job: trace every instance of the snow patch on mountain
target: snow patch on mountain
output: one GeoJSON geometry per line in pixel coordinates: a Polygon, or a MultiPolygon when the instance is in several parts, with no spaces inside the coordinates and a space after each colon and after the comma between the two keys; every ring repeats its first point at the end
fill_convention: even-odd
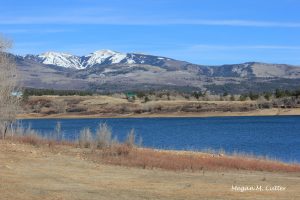
{"type": "Polygon", "coordinates": [[[126,63],[129,64],[135,64],[136,62],[132,59],[127,59],[126,63]]]}
{"type": "Polygon", "coordinates": [[[83,63],[86,67],[88,67],[92,66],[96,64],[101,64],[107,59],[111,57],[116,54],[116,52],[109,50],[98,50],[100,51],[96,51],[86,56],[84,56],[86,61],[87,62],[83,63]]]}
{"type": "Polygon", "coordinates": [[[114,55],[108,60],[110,60],[112,64],[116,64],[119,63],[126,58],[126,54],[118,53],[114,55]]]}
{"type": "Polygon", "coordinates": [[[51,52],[47,52],[40,55],[38,55],[38,57],[44,65],[45,64],[54,65],[67,68],[83,69],[84,68],[81,63],[79,57],[69,54],[65,53],[51,52]]]}
{"type": "Polygon", "coordinates": [[[130,53],[123,53],[115,51],[109,50],[102,50],[96,51],[85,56],[75,56],[70,54],[64,53],[52,52],[48,52],[38,55],[29,55],[25,56],[26,58],[37,61],[44,64],[50,65],[54,65],[66,68],[70,68],[79,70],[95,66],[105,65],[122,64],[126,64],[130,65],[137,64],[144,64],[155,65],[160,61],[165,59],[165,58],[153,56],[145,55],[130,53]]]}
{"type": "Polygon", "coordinates": [[[129,58],[128,54],[118,52],[110,50],[98,50],[100,51],[96,51],[86,56],[84,56],[86,61],[82,64],[86,67],[88,67],[96,65],[100,65],[104,63],[109,64],[114,64],[123,63],[130,64],[134,64],[135,62],[133,59],[129,58]]]}

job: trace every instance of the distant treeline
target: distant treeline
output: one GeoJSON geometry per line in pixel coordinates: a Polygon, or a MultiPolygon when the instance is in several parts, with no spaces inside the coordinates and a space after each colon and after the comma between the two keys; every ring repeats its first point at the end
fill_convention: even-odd
{"type": "Polygon", "coordinates": [[[76,95],[81,96],[89,96],[94,94],[94,93],[90,91],[86,91],[70,90],[63,90],[45,89],[39,89],[29,88],[25,88],[23,91],[23,97],[34,96],[52,95],[65,96],[72,96],[76,95]]]}
{"type": "Polygon", "coordinates": [[[292,97],[296,97],[297,99],[300,95],[300,90],[287,90],[277,89],[273,92],[266,92],[262,93],[248,92],[250,93],[240,95],[240,100],[242,101],[248,99],[246,98],[250,98],[252,100],[256,100],[260,97],[264,97],[266,100],[270,100],[272,97],[277,98],[292,97]]]}
{"type": "MultiPolygon", "coordinates": [[[[238,95],[236,94],[232,94],[225,92],[218,96],[222,99],[228,97],[227,99],[232,101],[237,100],[244,101],[248,99],[252,100],[256,100],[262,97],[267,100],[284,98],[285,97],[296,97],[296,98],[300,97],[300,90],[289,90],[277,89],[272,92],[261,92],[259,93],[255,92],[251,92],[238,95]]],[[[169,101],[172,96],[177,96],[179,95],[187,99],[193,98],[197,99],[206,98],[212,96],[207,94],[207,91],[199,91],[187,92],[169,91],[163,90],[165,91],[135,91],[124,93],[128,98],[135,99],[135,97],[142,99],[145,99],[145,102],[149,101],[151,96],[155,96],[159,98],[163,98],[165,96],[169,101]]],[[[57,95],[58,96],[75,96],[73,95],[82,96],[90,96],[94,94],[101,94],[91,91],[67,90],[42,89],[27,88],[23,90],[23,98],[25,99],[29,96],[57,95]]],[[[100,93],[103,95],[112,95],[115,93],[100,93]]],[[[216,96],[218,95],[213,95],[216,96]]]]}
{"type": "MultiPolygon", "coordinates": [[[[150,91],[146,92],[140,91],[133,92],[137,98],[142,99],[146,102],[150,101],[154,99],[161,99],[170,100],[175,98],[182,97],[186,99],[194,99],[208,101],[241,101],[254,100],[252,101],[260,100],[264,100],[268,101],[288,99],[295,100],[300,98],[300,89],[296,90],[277,89],[270,92],[251,92],[239,94],[235,94],[226,92],[219,94],[212,94],[208,91],[197,91],[182,93],[184,92],[168,91],[150,91]]],[[[135,98],[130,98],[133,99],[135,98]]]]}

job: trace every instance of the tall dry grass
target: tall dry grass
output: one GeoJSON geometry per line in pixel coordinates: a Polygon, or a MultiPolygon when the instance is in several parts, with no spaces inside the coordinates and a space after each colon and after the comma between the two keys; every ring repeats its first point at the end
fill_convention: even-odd
{"type": "Polygon", "coordinates": [[[53,132],[48,135],[43,136],[38,132],[32,129],[30,124],[28,127],[24,127],[22,124],[18,123],[13,128],[9,129],[6,140],[11,140],[17,142],[28,144],[30,144],[37,147],[41,146],[45,146],[52,147],[55,145],[60,145],[75,146],[75,142],[71,141],[64,140],[62,131],[61,130],[61,124],[59,123],[58,122],[53,132]]]}
{"type": "Polygon", "coordinates": [[[152,149],[135,148],[131,148],[126,145],[122,145],[118,147],[110,149],[110,153],[101,151],[95,152],[84,155],[89,159],[115,165],[134,167],[140,167],[146,169],[161,169],[177,171],[190,171],[194,172],[206,170],[239,170],[262,171],[279,172],[277,171],[288,172],[300,172],[300,164],[288,164],[281,162],[250,157],[234,156],[217,156],[212,154],[194,153],[196,154],[188,153],[179,153],[168,151],[160,151],[152,149]]]}
{"type": "Polygon", "coordinates": [[[89,128],[83,128],[85,129],[81,130],[78,142],[79,146],[83,148],[88,148],[92,147],[93,139],[92,133],[91,132],[89,128]]]}
{"type": "Polygon", "coordinates": [[[100,124],[97,130],[96,131],[96,144],[97,148],[103,148],[110,147],[112,144],[112,132],[110,127],[105,123],[104,124],[100,124]]]}

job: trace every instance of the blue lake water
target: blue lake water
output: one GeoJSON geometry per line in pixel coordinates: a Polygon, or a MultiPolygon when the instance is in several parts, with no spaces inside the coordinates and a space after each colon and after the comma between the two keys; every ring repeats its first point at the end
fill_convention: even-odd
{"type": "Polygon", "coordinates": [[[46,135],[53,131],[57,121],[61,122],[64,138],[70,140],[78,138],[81,129],[88,127],[94,130],[98,127],[99,123],[107,123],[112,129],[113,135],[117,136],[120,141],[124,140],[128,132],[134,127],[137,136],[141,136],[143,140],[143,146],[166,149],[187,150],[201,150],[209,149],[218,150],[222,149],[231,153],[235,151],[262,156],[266,156],[289,162],[300,162],[300,116],[276,116],[274,117],[220,117],[198,118],[128,118],[106,119],[49,119],[27,120],[22,120],[22,124],[25,126],[31,125],[32,129],[36,130],[41,134],[46,135]]]}

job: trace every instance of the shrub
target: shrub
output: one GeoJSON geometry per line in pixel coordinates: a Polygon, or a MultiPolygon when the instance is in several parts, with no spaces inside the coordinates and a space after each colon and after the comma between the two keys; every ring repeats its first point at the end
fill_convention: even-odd
{"type": "Polygon", "coordinates": [[[19,141],[23,143],[25,143],[35,146],[40,146],[41,144],[42,142],[43,144],[42,138],[41,138],[36,134],[30,133],[32,134],[28,134],[21,137],[19,137],[19,141]]]}
{"type": "Polygon", "coordinates": [[[234,95],[231,95],[230,97],[230,101],[235,101],[235,99],[234,95]]]}
{"type": "Polygon", "coordinates": [[[79,146],[85,148],[90,148],[92,145],[93,138],[91,132],[89,128],[83,128],[85,129],[81,130],[79,140],[79,146]]]}
{"type": "Polygon", "coordinates": [[[135,133],[134,129],[131,129],[127,136],[126,141],[125,139],[125,144],[130,147],[136,146],[135,145],[135,133]]]}
{"type": "Polygon", "coordinates": [[[242,101],[246,101],[248,96],[244,94],[242,96],[241,94],[239,100],[242,101]]]}
{"type": "Polygon", "coordinates": [[[58,121],[56,124],[54,132],[54,136],[53,139],[59,141],[57,140],[61,141],[63,138],[63,137],[61,129],[61,122],[58,121]]]}
{"type": "Polygon", "coordinates": [[[105,122],[104,124],[100,124],[99,127],[96,132],[96,147],[101,149],[102,148],[110,147],[112,143],[112,134],[111,130],[105,122]]]}
{"type": "Polygon", "coordinates": [[[72,113],[73,112],[85,112],[89,109],[82,107],[73,107],[66,109],[66,112],[72,113]]]}
{"type": "Polygon", "coordinates": [[[131,148],[129,146],[125,145],[121,145],[123,144],[115,146],[116,152],[118,156],[128,156],[131,150],[131,148]]]}
{"type": "Polygon", "coordinates": [[[144,103],[146,103],[151,100],[149,98],[147,95],[144,99],[144,103]]]}

